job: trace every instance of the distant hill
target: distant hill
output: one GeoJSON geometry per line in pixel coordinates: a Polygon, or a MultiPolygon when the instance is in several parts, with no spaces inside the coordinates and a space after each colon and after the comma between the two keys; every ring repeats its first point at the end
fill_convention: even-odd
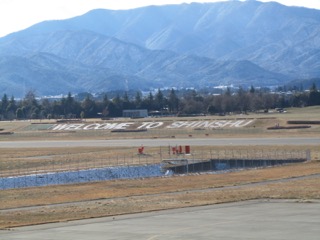
{"type": "Polygon", "coordinates": [[[230,84],[248,86],[259,86],[283,85],[293,79],[303,79],[320,77],[320,11],[310,9],[284,6],[274,2],[264,3],[253,1],[231,1],[217,3],[169,5],[165,6],[153,6],[129,10],[93,10],[81,16],[65,20],[42,22],[22,31],[0,38],[0,92],[20,96],[27,90],[34,89],[38,95],[58,94],[72,92],[90,91],[94,92],[121,89],[145,89],[163,87],[201,87],[230,84]]]}
{"type": "Polygon", "coordinates": [[[320,78],[312,78],[310,79],[299,79],[291,81],[286,85],[287,87],[299,89],[308,90],[313,86],[311,85],[315,84],[318,90],[320,90],[320,78]]]}

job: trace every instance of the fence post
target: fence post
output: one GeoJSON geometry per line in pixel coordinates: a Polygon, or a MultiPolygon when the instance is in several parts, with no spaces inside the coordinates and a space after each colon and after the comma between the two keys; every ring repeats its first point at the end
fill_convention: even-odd
{"type": "Polygon", "coordinates": [[[306,149],[306,159],[307,161],[311,161],[311,152],[309,148],[307,151],[306,149]]]}
{"type": "Polygon", "coordinates": [[[189,172],[188,159],[187,160],[186,158],[187,166],[187,175],[189,172]]]}

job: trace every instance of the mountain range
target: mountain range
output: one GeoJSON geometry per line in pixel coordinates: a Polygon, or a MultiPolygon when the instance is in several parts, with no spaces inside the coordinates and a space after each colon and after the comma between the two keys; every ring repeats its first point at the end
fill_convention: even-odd
{"type": "Polygon", "coordinates": [[[320,10],[297,7],[289,7],[273,2],[264,3],[256,1],[229,1],[214,3],[198,3],[145,7],[128,10],[117,10],[97,9],[80,16],[64,20],[44,21],[24,30],[0,38],[0,92],[20,97],[30,90],[35,90],[37,95],[51,95],[84,92],[98,92],[112,90],[146,89],[169,87],[201,88],[221,85],[250,86],[273,86],[287,84],[290,80],[317,78],[320,74],[320,10]]]}

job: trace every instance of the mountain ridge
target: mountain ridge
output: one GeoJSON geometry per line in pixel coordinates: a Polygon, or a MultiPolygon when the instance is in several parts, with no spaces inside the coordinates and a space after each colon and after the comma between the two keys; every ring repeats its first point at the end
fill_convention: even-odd
{"type": "MultiPolygon", "coordinates": [[[[81,16],[64,20],[46,21],[35,25],[25,30],[0,38],[0,57],[11,56],[20,57],[36,65],[40,72],[48,69],[60,71],[54,67],[60,66],[61,76],[68,76],[72,79],[78,79],[79,88],[75,87],[71,91],[82,91],[85,86],[92,91],[114,89],[118,87],[143,89],[163,87],[200,87],[231,84],[238,85],[282,85],[290,80],[301,78],[317,78],[320,74],[320,11],[295,7],[287,7],[274,2],[264,3],[256,1],[229,1],[231,2],[181,4],[177,5],[152,6],[128,10],[111,10],[101,9],[93,10],[81,16]],[[57,57],[63,64],[44,66],[46,61],[29,57],[38,54],[48,54],[57,57]],[[79,75],[75,69],[81,73],[87,72],[93,75],[79,75]],[[117,84],[112,82],[112,76],[117,76],[117,84]],[[62,66],[69,66],[68,70],[62,66]]],[[[0,63],[0,80],[3,84],[0,88],[0,92],[9,89],[12,81],[5,67],[7,63],[3,59],[0,63]]],[[[38,94],[50,94],[54,89],[46,90],[43,86],[38,94]]],[[[30,88],[35,88],[42,83],[32,82],[29,78],[30,88]]],[[[57,81],[62,84],[58,78],[51,78],[46,75],[49,81],[57,81]]],[[[16,69],[17,75],[22,69],[16,69]]]]}

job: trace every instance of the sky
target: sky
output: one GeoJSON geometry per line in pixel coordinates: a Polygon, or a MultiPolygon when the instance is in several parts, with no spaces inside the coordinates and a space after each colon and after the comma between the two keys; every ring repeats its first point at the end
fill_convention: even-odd
{"type": "MultiPolygon", "coordinates": [[[[108,9],[128,9],[151,5],[177,4],[195,2],[218,2],[224,0],[144,0],[0,0],[0,38],[10,33],[22,30],[35,24],[47,20],[52,20],[65,19],[81,15],[93,9],[101,8],[108,9]]],[[[311,8],[320,9],[320,0],[273,0],[275,1],[288,6],[301,6],[311,8]]],[[[262,2],[267,2],[270,0],[259,0],[262,2]]]]}

